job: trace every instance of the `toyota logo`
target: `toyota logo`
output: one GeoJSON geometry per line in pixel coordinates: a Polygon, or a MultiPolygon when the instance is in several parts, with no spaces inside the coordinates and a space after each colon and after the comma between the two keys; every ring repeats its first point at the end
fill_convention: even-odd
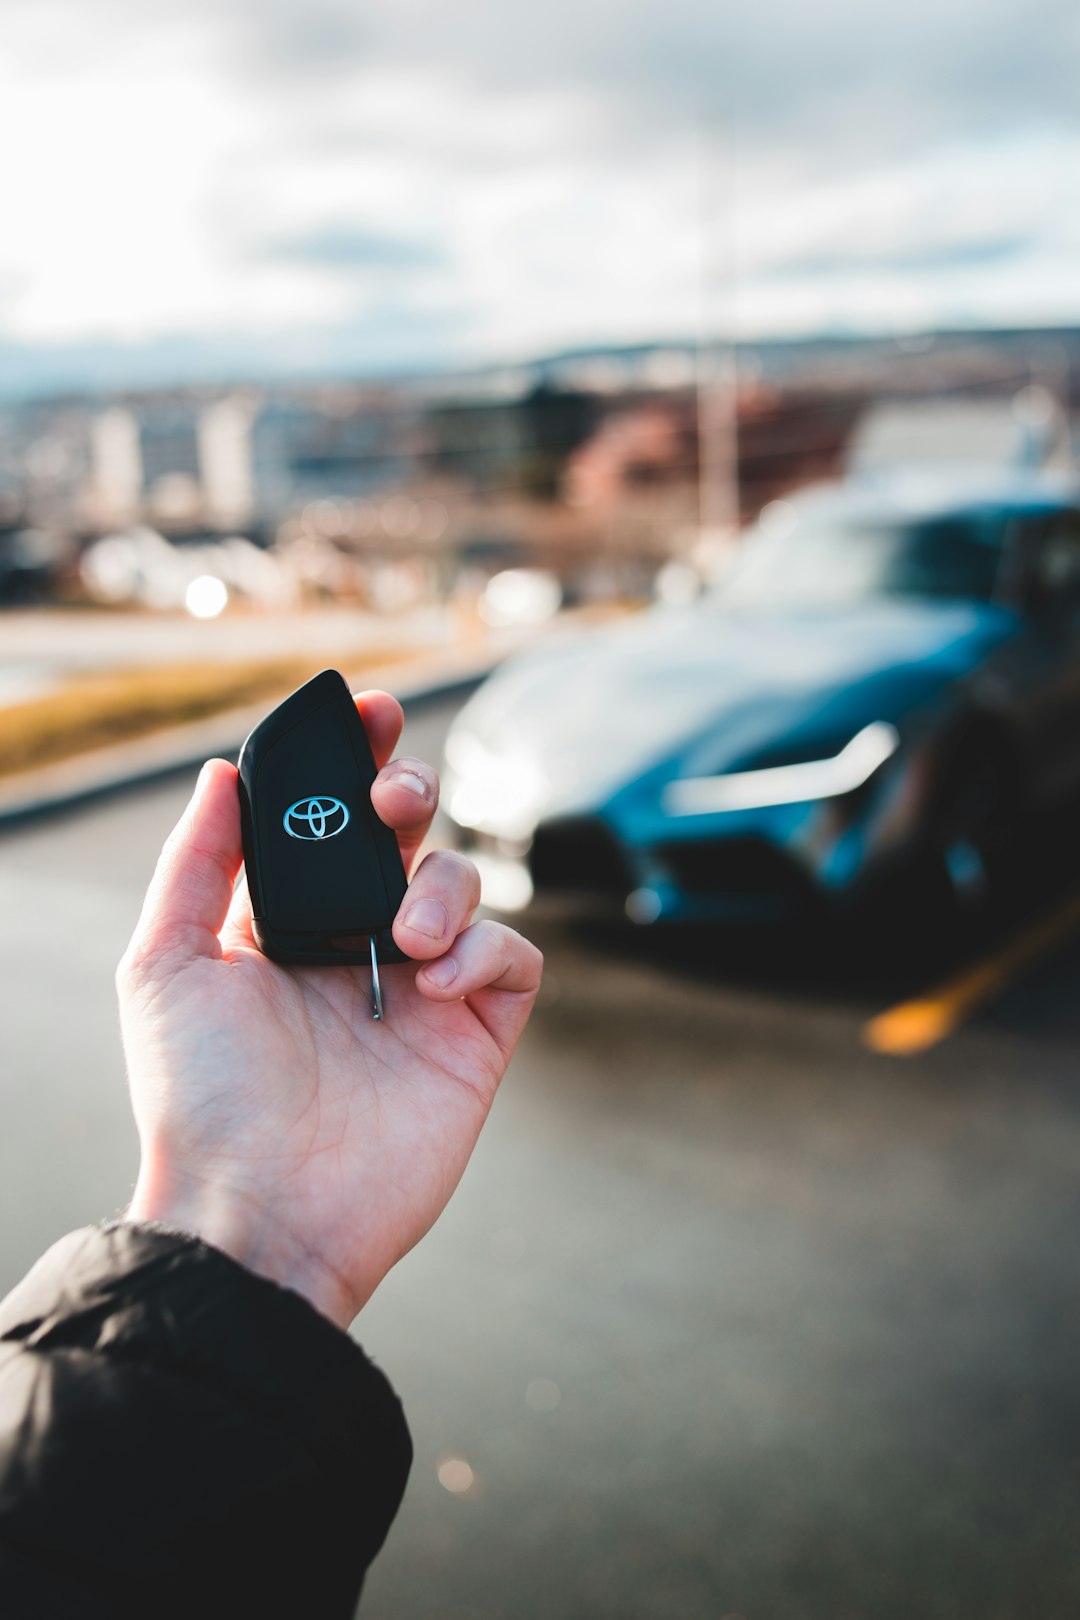
{"type": "Polygon", "coordinates": [[[334,836],[341,832],[350,820],[348,808],[338,798],[323,796],[311,796],[299,800],[289,807],[283,818],[284,831],[292,837],[304,840],[320,840],[334,836]]]}

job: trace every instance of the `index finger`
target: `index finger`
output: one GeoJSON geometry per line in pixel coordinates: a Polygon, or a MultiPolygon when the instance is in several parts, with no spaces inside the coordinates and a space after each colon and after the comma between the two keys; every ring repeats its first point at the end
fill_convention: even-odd
{"type": "Polygon", "coordinates": [[[404,717],[401,705],[393,696],[382,690],[374,689],[360,692],[353,695],[378,767],[382,768],[392,756],[403,729],[404,717]]]}
{"type": "Polygon", "coordinates": [[[417,761],[403,760],[396,762],[394,772],[385,771],[386,763],[391,760],[402,731],[404,718],[400,702],[382,690],[369,690],[354,695],[379,771],[372,793],[377,815],[397,833],[403,862],[407,873],[430,827],[439,796],[438,778],[431,768],[417,761]]]}

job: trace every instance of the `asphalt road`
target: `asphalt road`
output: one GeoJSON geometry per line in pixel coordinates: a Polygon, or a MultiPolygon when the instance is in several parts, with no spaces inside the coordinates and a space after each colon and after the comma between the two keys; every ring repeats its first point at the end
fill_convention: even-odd
{"type": "MultiPolygon", "coordinates": [[[[1080,1290],[1076,1257],[1080,1215],[1080,947],[1068,943],[947,1041],[909,1060],[869,1053],[860,1032],[894,987],[727,950],[725,960],[546,925],[537,930],[549,962],[543,998],[467,1175],[441,1225],[385,1282],[355,1330],[404,1396],[417,1453],[406,1503],[369,1580],[362,1612],[372,1620],[1050,1620],[1080,1613],[1080,1290]]],[[[53,1237],[122,1207],[135,1173],[110,983],[154,855],[190,784],[175,782],[0,837],[0,1081],[0,1283],[10,1284],[53,1237]]],[[[446,714],[412,725],[407,747],[431,754],[446,714]]]]}

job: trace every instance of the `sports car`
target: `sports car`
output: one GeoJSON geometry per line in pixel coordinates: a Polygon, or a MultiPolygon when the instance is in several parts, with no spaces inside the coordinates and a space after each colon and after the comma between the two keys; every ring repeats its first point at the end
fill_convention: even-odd
{"type": "Polygon", "coordinates": [[[548,894],[589,911],[618,908],[638,923],[779,920],[818,906],[844,912],[928,876],[947,895],[976,901],[992,883],[996,863],[1031,813],[1080,789],[1080,499],[1069,483],[1019,475],[990,489],[832,486],[772,504],[737,548],[728,574],[687,608],[655,608],[602,631],[555,639],[499,668],[462,709],[447,739],[445,807],[460,842],[481,866],[487,903],[505,912],[548,894]]]}

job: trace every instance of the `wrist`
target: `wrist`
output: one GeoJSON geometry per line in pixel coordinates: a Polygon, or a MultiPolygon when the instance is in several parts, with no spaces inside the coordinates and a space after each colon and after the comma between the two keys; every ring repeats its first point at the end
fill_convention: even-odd
{"type": "Polygon", "coordinates": [[[355,1301],[343,1278],[281,1222],[272,1218],[254,1195],[229,1187],[176,1176],[149,1173],[144,1164],[124,1218],[127,1222],[156,1224],[191,1235],[229,1256],[247,1269],[304,1297],[313,1307],[345,1331],[363,1302],[355,1301]]]}

